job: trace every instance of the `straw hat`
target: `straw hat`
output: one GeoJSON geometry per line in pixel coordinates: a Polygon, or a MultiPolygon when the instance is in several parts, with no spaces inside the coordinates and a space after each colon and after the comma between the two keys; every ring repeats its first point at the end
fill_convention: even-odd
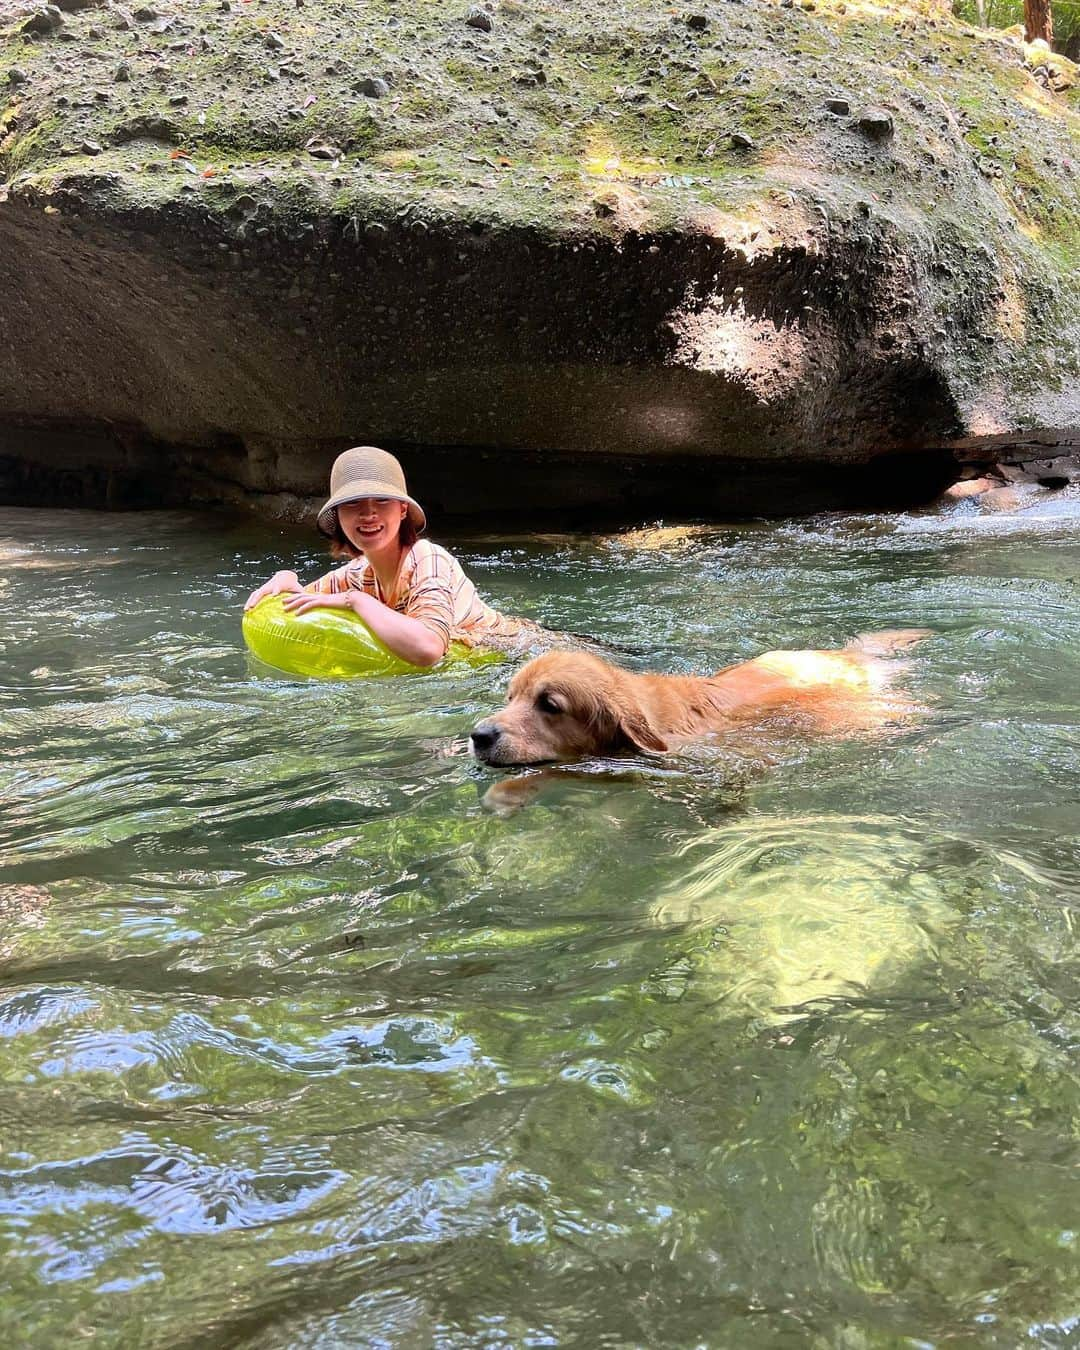
{"type": "Polygon", "coordinates": [[[408,494],[404,474],[399,462],[392,454],[373,446],[358,446],[345,451],[336,458],[331,471],[330,497],[318,512],[317,525],[324,534],[333,537],[337,528],[337,508],[342,504],[364,498],[386,498],[407,502],[409,519],[419,534],[426,527],[426,517],[418,503],[408,494]]]}

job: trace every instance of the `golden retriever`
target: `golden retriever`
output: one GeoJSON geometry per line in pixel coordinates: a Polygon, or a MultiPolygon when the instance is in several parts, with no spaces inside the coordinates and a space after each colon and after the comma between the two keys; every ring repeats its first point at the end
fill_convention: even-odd
{"type": "Polygon", "coordinates": [[[470,737],[473,754],[486,765],[499,766],[534,764],[627,751],[662,754],[705,736],[728,732],[751,733],[756,723],[811,734],[847,734],[884,725],[912,707],[887,693],[894,667],[885,659],[929,635],[927,630],[907,629],[864,635],[838,650],[772,651],[705,677],[631,673],[585,652],[551,651],[529,662],[512,679],[507,706],[475,726],[470,737]]]}

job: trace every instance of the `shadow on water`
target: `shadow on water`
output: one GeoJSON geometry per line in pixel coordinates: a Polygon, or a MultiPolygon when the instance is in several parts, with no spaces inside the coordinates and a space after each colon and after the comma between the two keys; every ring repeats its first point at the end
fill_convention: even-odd
{"type": "Polygon", "coordinates": [[[484,591],[500,607],[635,647],[638,668],[705,671],[778,645],[829,645],[874,627],[933,626],[910,674],[931,715],[894,736],[799,747],[761,772],[731,755],[579,766],[507,819],[481,808],[493,776],[453,749],[504,693],[505,669],[328,686],[252,678],[238,642],[237,606],[256,580],[286,561],[313,575],[323,562],[298,533],[178,515],[4,512],[0,773],[0,1239],[5,1253],[0,1325],[10,1343],[46,1346],[89,1333],[116,1345],[548,1344],[881,1347],[903,1344],[1063,1345],[1077,1311],[1076,1051],[1080,1044],[1078,746],[1080,511],[1031,518],[831,517],[778,525],[663,527],[616,535],[451,540],[484,591]]]}

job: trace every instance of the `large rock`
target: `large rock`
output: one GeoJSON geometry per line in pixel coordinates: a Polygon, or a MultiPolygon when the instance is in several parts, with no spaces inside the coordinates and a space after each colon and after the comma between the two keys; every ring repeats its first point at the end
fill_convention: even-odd
{"type": "Polygon", "coordinates": [[[926,15],[782,11],[754,0],[680,14],[644,0],[625,5],[617,36],[597,0],[555,17],[506,3],[491,35],[469,30],[458,13],[404,2],[390,25],[360,5],[346,35],[310,7],[279,26],[291,58],[268,69],[264,35],[241,15],[200,10],[216,54],[236,46],[238,75],[223,88],[197,55],[172,50],[191,24],[177,17],[151,61],[146,34],[109,29],[94,70],[131,66],[121,108],[94,98],[85,59],[65,71],[40,41],[10,44],[28,78],[5,112],[7,184],[1,191],[0,493],[8,500],[260,500],[290,511],[321,490],[332,453],[361,438],[403,448],[419,490],[446,510],[597,509],[770,510],[931,496],[955,476],[954,458],[1003,460],[1014,442],[1044,457],[1080,441],[1080,188],[1075,107],[1031,76],[1018,46],[926,15]],[[872,140],[858,127],[867,108],[892,120],[892,135],[872,140]],[[356,92],[357,68],[386,83],[385,99],[356,92]],[[160,98],[182,84],[189,104],[161,119],[160,98]],[[333,143],[341,159],[315,160],[304,146],[333,143]],[[91,159],[68,152],[91,139],[106,148],[91,159]],[[853,116],[839,119],[827,104],[848,94],[853,116]],[[733,129],[749,131],[753,149],[731,147],[733,129]]]}

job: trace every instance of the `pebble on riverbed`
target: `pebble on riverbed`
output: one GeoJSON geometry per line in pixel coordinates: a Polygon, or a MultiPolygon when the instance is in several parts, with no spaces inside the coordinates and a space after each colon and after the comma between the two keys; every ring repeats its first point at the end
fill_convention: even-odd
{"type": "Polygon", "coordinates": [[[0,920],[6,921],[40,913],[52,900],[51,893],[42,886],[31,884],[9,884],[0,886],[0,920]]]}

